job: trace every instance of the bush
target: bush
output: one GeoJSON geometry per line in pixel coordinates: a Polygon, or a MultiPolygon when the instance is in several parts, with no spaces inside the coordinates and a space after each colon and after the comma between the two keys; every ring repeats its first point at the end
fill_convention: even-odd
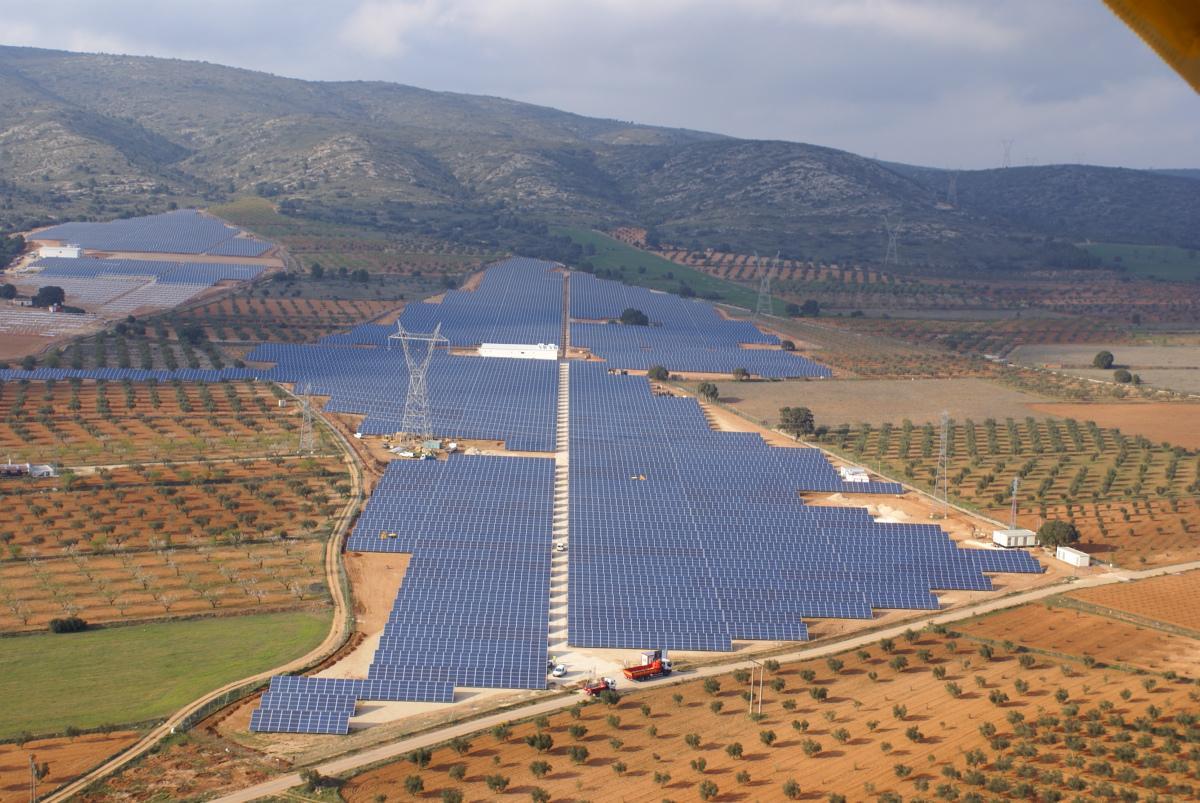
{"type": "Polygon", "coordinates": [[[1093,366],[1097,368],[1106,370],[1112,367],[1114,360],[1114,356],[1110,351],[1104,350],[1097,353],[1093,360],[1093,366]]]}
{"type": "Polygon", "coordinates": [[[88,626],[87,622],[78,616],[71,616],[69,617],[52,619],[49,624],[50,631],[54,633],[69,633],[80,632],[86,630],[88,626]]]}
{"type": "Polygon", "coordinates": [[[814,416],[809,408],[801,406],[802,407],[786,407],[780,408],[780,428],[784,431],[794,435],[806,435],[813,434],[815,430],[814,416]]]}
{"type": "Polygon", "coordinates": [[[625,325],[644,326],[649,326],[649,321],[647,315],[642,311],[635,308],[626,308],[621,314],[619,319],[621,323],[625,325]]]}
{"type": "Polygon", "coordinates": [[[1038,542],[1044,546],[1051,546],[1068,545],[1079,541],[1080,535],[1075,525],[1068,521],[1056,520],[1050,520],[1042,524],[1037,531],[1038,542]]]}
{"type": "Polygon", "coordinates": [[[647,375],[649,379],[656,381],[666,381],[670,375],[668,370],[664,367],[660,365],[652,365],[648,370],[647,375]]]}
{"type": "Polygon", "coordinates": [[[794,779],[790,779],[782,785],[782,790],[785,797],[792,800],[799,799],[802,793],[800,786],[794,779]]]}

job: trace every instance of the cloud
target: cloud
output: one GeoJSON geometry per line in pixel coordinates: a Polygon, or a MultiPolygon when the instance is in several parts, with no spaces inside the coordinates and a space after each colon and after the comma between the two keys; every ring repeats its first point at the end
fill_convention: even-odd
{"type": "Polygon", "coordinates": [[[444,24],[454,4],[438,0],[369,0],[360,4],[345,21],[339,33],[339,40],[348,47],[361,47],[371,55],[387,57],[402,55],[407,49],[408,40],[415,35],[419,35],[429,28],[444,24]]]}
{"type": "Polygon", "coordinates": [[[947,0],[356,0],[338,3],[315,0],[61,0],[40,3],[0,0],[0,43],[191,58],[316,80],[390,80],[440,90],[493,95],[548,105],[582,114],[755,137],[811,142],[889,159],[966,168],[992,166],[1000,162],[1000,139],[1015,138],[1014,159],[1020,163],[1080,160],[1131,166],[1200,166],[1200,103],[1195,95],[1101,4],[1091,0],[998,0],[976,3],[947,0]]]}

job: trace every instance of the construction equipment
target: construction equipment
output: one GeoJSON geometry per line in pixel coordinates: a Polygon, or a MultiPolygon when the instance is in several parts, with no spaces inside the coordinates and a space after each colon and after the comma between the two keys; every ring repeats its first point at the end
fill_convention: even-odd
{"type": "Polygon", "coordinates": [[[583,693],[588,696],[597,696],[603,692],[609,690],[615,690],[616,686],[616,681],[611,678],[601,678],[587,683],[582,687],[583,693]]]}
{"type": "Polygon", "coordinates": [[[641,681],[671,674],[672,670],[672,662],[666,655],[666,650],[656,650],[642,653],[640,657],[641,661],[639,665],[624,668],[624,674],[627,679],[641,681]]]}

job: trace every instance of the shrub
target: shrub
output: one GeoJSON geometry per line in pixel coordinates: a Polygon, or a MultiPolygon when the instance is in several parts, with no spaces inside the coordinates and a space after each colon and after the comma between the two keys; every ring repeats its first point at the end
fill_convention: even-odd
{"type": "Polygon", "coordinates": [[[534,776],[535,778],[540,779],[550,772],[552,768],[551,765],[544,761],[533,761],[529,766],[530,771],[534,776]]]}
{"type": "Polygon", "coordinates": [[[525,737],[525,742],[539,753],[545,753],[553,747],[553,739],[549,733],[536,733],[525,737]]]}
{"type": "Polygon", "coordinates": [[[411,775],[406,777],[404,784],[406,790],[409,794],[414,796],[424,791],[424,784],[422,778],[418,775],[411,775]]]}
{"type": "Polygon", "coordinates": [[[1093,360],[1093,366],[1097,368],[1106,370],[1111,368],[1114,363],[1114,356],[1110,351],[1102,350],[1096,354],[1093,360]]]}
{"type": "Polygon", "coordinates": [[[485,782],[489,789],[495,792],[502,792],[509,786],[509,779],[503,775],[497,774],[486,776],[485,782]]]}
{"type": "Polygon", "coordinates": [[[799,799],[802,793],[800,786],[794,779],[790,779],[783,784],[782,789],[784,796],[788,799],[794,800],[799,799]]]}
{"type": "Polygon", "coordinates": [[[50,619],[49,628],[52,633],[69,633],[80,632],[86,630],[88,626],[88,622],[77,616],[70,616],[70,617],[50,619]]]}
{"type": "Polygon", "coordinates": [[[712,780],[706,780],[699,783],[698,790],[699,795],[702,800],[710,800],[716,797],[719,791],[717,786],[712,780]]]}
{"type": "Polygon", "coordinates": [[[635,308],[626,308],[621,314],[619,319],[621,323],[625,325],[644,326],[649,326],[649,321],[648,316],[642,311],[635,308]]]}
{"type": "Polygon", "coordinates": [[[1077,542],[1081,536],[1075,525],[1067,521],[1051,520],[1042,524],[1037,531],[1038,542],[1045,546],[1053,546],[1066,545],[1077,542]]]}
{"type": "Polygon", "coordinates": [[[664,367],[660,365],[652,365],[648,370],[647,375],[649,379],[657,381],[666,381],[669,377],[669,371],[664,367]]]}

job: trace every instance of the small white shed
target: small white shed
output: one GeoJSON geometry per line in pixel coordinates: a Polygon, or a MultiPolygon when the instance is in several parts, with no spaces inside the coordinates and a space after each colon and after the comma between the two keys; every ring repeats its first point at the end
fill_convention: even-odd
{"type": "Polygon", "coordinates": [[[45,245],[39,248],[39,257],[44,258],[67,258],[76,259],[82,257],[82,250],[80,246],[76,245],[61,245],[57,246],[45,245]]]}
{"type": "Polygon", "coordinates": [[[1037,545],[1037,537],[1034,531],[1027,529],[1016,528],[1018,529],[1006,529],[993,531],[992,538],[994,544],[1006,548],[1032,547],[1037,545]]]}
{"type": "Polygon", "coordinates": [[[557,360],[559,347],[555,344],[518,344],[484,343],[479,346],[479,355],[482,357],[499,358],[557,360]]]}
{"type": "Polygon", "coordinates": [[[1058,546],[1055,555],[1057,559],[1076,567],[1086,567],[1090,565],[1091,559],[1089,554],[1073,548],[1065,546],[1058,546]]]}

